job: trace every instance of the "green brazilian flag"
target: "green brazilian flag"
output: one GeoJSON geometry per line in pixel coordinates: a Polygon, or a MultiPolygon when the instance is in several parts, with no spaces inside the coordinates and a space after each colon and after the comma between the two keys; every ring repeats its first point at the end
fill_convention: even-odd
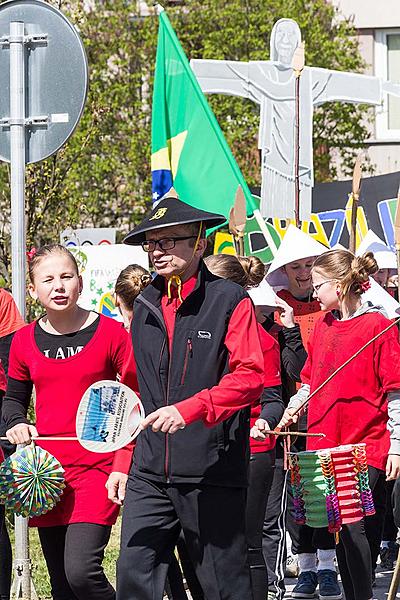
{"type": "Polygon", "coordinates": [[[159,27],[152,111],[152,155],[151,160],[153,201],[157,202],[173,187],[181,200],[197,208],[225,215],[228,219],[230,210],[233,205],[238,187],[242,187],[246,201],[247,213],[251,214],[256,206],[249,189],[225,139],[216,119],[200,87],[168,18],[166,13],[162,12],[159,17],[159,27]]]}

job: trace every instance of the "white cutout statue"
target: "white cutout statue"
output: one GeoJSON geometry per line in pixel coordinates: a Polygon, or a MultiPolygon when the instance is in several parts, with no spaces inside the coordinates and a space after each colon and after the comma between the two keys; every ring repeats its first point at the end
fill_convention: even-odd
{"type": "MultiPolygon", "coordinates": [[[[246,62],[211,60],[192,60],[191,65],[203,91],[207,93],[221,93],[249,99],[260,105],[259,146],[262,158],[261,212],[264,217],[293,218],[295,199],[295,74],[292,65],[294,52],[301,43],[301,32],[297,23],[290,19],[279,19],[272,29],[270,48],[271,60],[246,62]]],[[[329,101],[334,101],[380,105],[386,92],[400,97],[400,85],[384,81],[377,77],[313,67],[304,67],[300,80],[300,146],[299,169],[300,191],[300,220],[309,220],[311,213],[311,199],[314,182],[312,136],[314,107],[329,101]]]]}

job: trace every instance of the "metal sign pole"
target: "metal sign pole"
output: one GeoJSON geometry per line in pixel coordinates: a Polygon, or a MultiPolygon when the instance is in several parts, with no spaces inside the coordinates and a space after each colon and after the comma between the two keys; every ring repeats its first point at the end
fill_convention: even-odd
{"type": "MultiPolygon", "coordinates": [[[[25,164],[39,162],[54,154],[71,136],[81,117],[85,103],[88,85],[88,65],[83,45],[75,28],[60,11],[42,0],[8,0],[0,3],[0,160],[11,163],[11,220],[12,288],[14,298],[21,313],[25,318],[26,278],[25,164]],[[25,135],[28,128],[31,135],[25,135]]],[[[37,597],[31,577],[31,565],[29,554],[27,519],[15,517],[15,540],[13,597],[29,600],[37,597]]]]}
{"type": "MultiPolygon", "coordinates": [[[[11,186],[11,238],[12,260],[12,287],[13,295],[19,310],[24,318],[26,310],[26,285],[25,278],[26,256],[25,211],[25,39],[24,22],[11,22],[9,43],[10,53],[10,130],[11,186]]],[[[16,598],[31,599],[31,566],[29,556],[29,544],[27,519],[15,515],[14,593],[16,598]]]]}
{"type": "Polygon", "coordinates": [[[9,42],[10,52],[10,141],[11,163],[11,239],[12,261],[12,286],[13,296],[20,312],[25,317],[26,288],[25,279],[26,255],[25,214],[25,55],[24,22],[10,22],[10,38],[9,42]]]}

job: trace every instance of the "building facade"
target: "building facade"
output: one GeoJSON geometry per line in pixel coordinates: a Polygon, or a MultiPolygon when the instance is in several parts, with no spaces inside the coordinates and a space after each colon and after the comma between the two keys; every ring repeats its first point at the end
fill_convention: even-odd
{"type": "MultiPolygon", "coordinates": [[[[382,0],[378,2],[374,0],[331,0],[343,16],[352,20],[358,34],[360,50],[366,64],[366,73],[378,76],[396,83],[400,83],[400,0],[382,0]]],[[[370,137],[367,141],[368,154],[374,167],[375,174],[379,175],[400,170],[400,98],[386,97],[382,106],[376,108],[370,128],[370,137]]]]}

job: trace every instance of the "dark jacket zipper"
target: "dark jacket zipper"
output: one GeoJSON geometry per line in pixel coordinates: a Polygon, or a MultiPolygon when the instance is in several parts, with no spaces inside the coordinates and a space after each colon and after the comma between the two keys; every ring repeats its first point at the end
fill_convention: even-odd
{"type": "Polygon", "coordinates": [[[192,358],[193,354],[193,350],[192,339],[188,338],[186,347],[186,351],[185,355],[184,364],[181,380],[180,384],[183,385],[184,383],[185,378],[188,364],[189,357],[192,358]]]}
{"type": "MultiPolygon", "coordinates": [[[[164,469],[167,483],[169,483],[168,467],[169,457],[169,443],[168,433],[165,436],[165,458],[164,469]]],[[[165,401],[165,405],[168,406],[169,379],[170,375],[170,356],[169,358],[168,370],[167,381],[167,387],[168,388],[164,389],[165,393],[164,399],[165,401]]],[[[166,339],[164,338],[160,354],[159,371],[160,372],[162,357],[165,349],[166,343],[166,339]]]]}

